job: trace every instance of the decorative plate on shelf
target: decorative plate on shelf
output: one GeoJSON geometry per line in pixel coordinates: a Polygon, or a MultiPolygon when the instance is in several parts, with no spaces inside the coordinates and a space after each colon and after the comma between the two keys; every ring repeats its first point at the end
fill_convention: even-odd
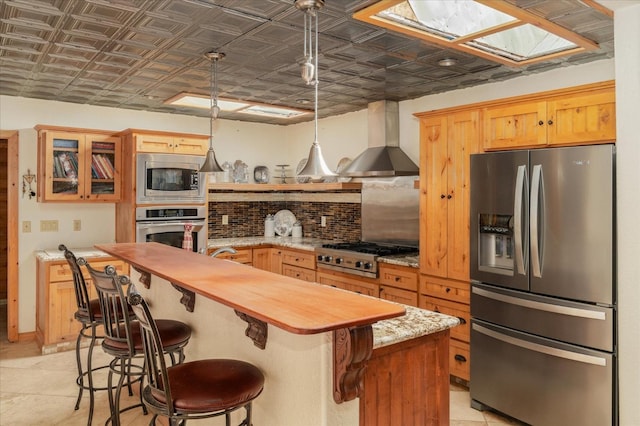
{"type": "Polygon", "coordinates": [[[300,171],[305,167],[307,162],[307,158],[302,158],[304,159],[301,159],[297,166],[296,171],[296,181],[299,183],[305,183],[309,182],[310,178],[309,176],[297,176],[300,171]]]}
{"type": "Polygon", "coordinates": [[[274,229],[276,234],[280,236],[288,236],[291,232],[293,225],[296,221],[295,215],[289,210],[284,209],[277,212],[274,216],[274,229]]]}

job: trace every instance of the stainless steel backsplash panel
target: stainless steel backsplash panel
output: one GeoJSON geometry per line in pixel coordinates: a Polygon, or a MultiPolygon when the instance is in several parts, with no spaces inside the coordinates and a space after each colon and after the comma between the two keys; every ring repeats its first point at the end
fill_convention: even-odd
{"type": "Polygon", "coordinates": [[[414,188],[414,182],[419,176],[403,176],[390,178],[368,178],[362,180],[362,240],[366,241],[418,247],[419,243],[419,190],[414,188]]]}

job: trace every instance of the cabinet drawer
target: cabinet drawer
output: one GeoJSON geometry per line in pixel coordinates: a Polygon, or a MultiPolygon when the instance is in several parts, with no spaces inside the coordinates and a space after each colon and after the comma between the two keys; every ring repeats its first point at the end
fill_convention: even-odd
{"type": "Polygon", "coordinates": [[[411,291],[416,292],[418,287],[418,274],[416,269],[412,268],[380,263],[379,266],[379,275],[380,283],[383,284],[411,291]]]}
{"type": "MultiPolygon", "coordinates": [[[[64,263],[57,263],[49,265],[49,281],[54,282],[69,281],[73,279],[73,274],[66,260],[64,263]]],[[[94,269],[103,271],[106,266],[110,265],[114,266],[119,274],[124,274],[128,273],[128,268],[124,262],[120,260],[94,260],[88,259],[89,265],[94,269]]],[[[90,279],[89,273],[85,268],[81,268],[85,279],[90,279]]]]}
{"type": "Polygon", "coordinates": [[[307,253],[287,250],[282,250],[282,263],[285,264],[293,265],[309,269],[315,269],[315,254],[311,252],[307,253]]]}
{"type": "Polygon", "coordinates": [[[379,297],[379,285],[371,281],[366,281],[341,275],[340,273],[326,272],[322,272],[318,271],[316,275],[317,282],[346,290],[374,297],[379,297]]]}
{"type": "Polygon", "coordinates": [[[384,285],[380,285],[380,298],[395,302],[417,307],[418,303],[418,299],[417,292],[408,290],[400,289],[393,287],[384,285]]]}
{"type": "MultiPolygon", "coordinates": [[[[229,253],[227,252],[219,254],[216,258],[219,259],[225,259],[234,261],[238,263],[248,264],[252,262],[252,249],[248,248],[249,249],[236,249],[236,253],[229,253]]],[[[213,252],[213,250],[210,251],[213,252]]]]}
{"type": "Polygon", "coordinates": [[[283,264],[282,269],[282,275],[310,282],[316,282],[316,274],[314,270],[312,270],[296,266],[291,265],[283,264]]]}
{"type": "Polygon", "coordinates": [[[468,304],[470,303],[470,283],[461,281],[443,279],[431,276],[421,275],[420,278],[420,293],[425,295],[448,300],[459,303],[468,304]]]}
{"type": "Polygon", "coordinates": [[[470,314],[469,305],[462,304],[440,299],[433,298],[422,295],[420,295],[419,302],[419,307],[425,309],[460,318],[461,324],[451,329],[451,337],[468,343],[470,339],[470,314]]]}
{"type": "Polygon", "coordinates": [[[470,347],[469,343],[464,342],[453,339],[451,339],[449,352],[450,362],[450,374],[460,378],[468,382],[470,379],[470,347]]]}

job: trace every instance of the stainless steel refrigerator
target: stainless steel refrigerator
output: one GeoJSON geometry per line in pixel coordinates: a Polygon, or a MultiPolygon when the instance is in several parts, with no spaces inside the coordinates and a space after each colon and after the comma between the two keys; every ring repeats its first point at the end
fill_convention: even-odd
{"type": "Polygon", "coordinates": [[[532,425],[602,425],[617,424],[615,221],[615,145],[583,146],[476,154],[471,156],[471,273],[472,283],[471,306],[471,366],[470,389],[473,408],[482,409],[489,407],[532,425]]]}

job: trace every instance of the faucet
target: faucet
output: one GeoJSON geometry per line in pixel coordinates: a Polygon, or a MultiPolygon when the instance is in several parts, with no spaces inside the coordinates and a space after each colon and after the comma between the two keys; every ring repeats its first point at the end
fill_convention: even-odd
{"type": "Polygon", "coordinates": [[[237,251],[231,247],[221,247],[213,252],[210,256],[211,257],[216,257],[221,254],[224,253],[229,253],[233,254],[237,253],[237,251]]]}

